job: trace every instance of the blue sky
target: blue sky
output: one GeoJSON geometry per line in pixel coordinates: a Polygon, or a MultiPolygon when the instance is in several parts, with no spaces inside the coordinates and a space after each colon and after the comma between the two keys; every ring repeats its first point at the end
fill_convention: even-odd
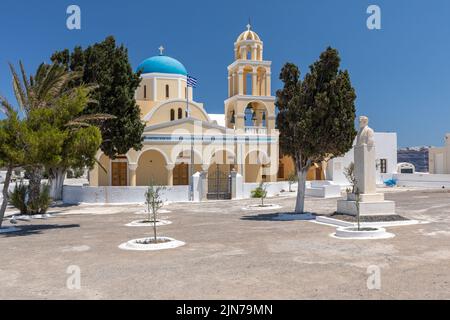
{"type": "Polygon", "coordinates": [[[227,91],[226,68],[233,60],[233,42],[244,29],[250,17],[253,28],[263,40],[265,59],[272,60],[272,93],[282,85],[278,79],[279,70],[286,61],[298,64],[304,76],[310,65],[328,45],[338,49],[342,59],[342,67],[348,69],[357,94],[357,115],[368,115],[375,131],[394,131],[398,133],[399,146],[442,145],[445,132],[450,132],[450,0],[401,0],[389,1],[341,0],[239,1],[231,0],[211,1],[156,1],[150,0],[110,1],[19,1],[1,0],[0,5],[0,93],[13,100],[10,75],[6,63],[23,60],[28,71],[34,71],[40,62],[47,61],[53,51],[78,45],[86,46],[112,35],[128,47],[131,62],[134,68],[144,59],[157,54],[157,48],[162,44],[166,49],[165,53],[180,60],[199,81],[194,98],[203,103],[209,113],[222,113],[227,91]],[[82,30],[72,32],[66,28],[66,7],[71,4],[80,5],[82,13],[82,30]],[[381,6],[382,30],[368,30],[366,26],[367,8],[371,3],[381,6]]]}

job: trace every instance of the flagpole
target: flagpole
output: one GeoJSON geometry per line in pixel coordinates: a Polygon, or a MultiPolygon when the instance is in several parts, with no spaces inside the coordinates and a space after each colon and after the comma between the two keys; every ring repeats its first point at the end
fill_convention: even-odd
{"type": "Polygon", "coordinates": [[[189,117],[190,117],[189,100],[189,77],[187,74],[187,80],[186,78],[187,83],[186,92],[186,116],[189,117]]]}
{"type": "MultiPolygon", "coordinates": [[[[193,177],[192,179],[193,173],[194,162],[193,141],[194,137],[195,136],[191,135],[191,141],[190,156],[189,185],[189,200],[192,201],[194,200],[193,193],[193,177]]],[[[190,118],[189,99],[189,77],[187,74],[186,100],[186,109],[187,117],[190,118]]]]}

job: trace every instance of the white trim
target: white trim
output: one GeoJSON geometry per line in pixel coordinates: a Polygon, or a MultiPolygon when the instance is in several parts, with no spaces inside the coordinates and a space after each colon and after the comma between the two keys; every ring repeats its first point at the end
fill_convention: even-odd
{"type": "MultiPolygon", "coordinates": [[[[151,109],[151,111],[146,114],[143,118],[145,122],[149,121],[153,115],[155,113],[163,106],[170,103],[177,102],[183,103],[186,104],[186,100],[180,99],[168,99],[170,100],[165,100],[162,102],[157,106],[151,109]]],[[[199,109],[205,116],[208,122],[211,122],[211,119],[210,119],[208,114],[207,113],[200,104],[191,100],[190,99],[189,104],[199,109]]],[[[168,122],[172,122],[174,121],[170,121],[168,122]]],[[[182,118],[185,119],[187,118],[182,118]]]]}
{"type": "Polygon", "coordinates": [[[144,79],[150,79],[154,78],[165,79],[178,79],[185,80],[186,82],[187,77],[184,75],[177,74],[163,73],[144,73],[146,74],[141,74],[141,78],[144,79]]]}
{"type": "Polygon", "coordinates": [[[178,88],[178,96],[181,100],[182,97],[181,92],[182,94],[181,85],[181,80],[179,77],[177,82],[178,88]]]}
{"type": "Polygon", "coordinates": [[[195,124],[197,122],[201,122],[202,126],[209,128],[212,128],[220,130],[227,133],[232,134],[234,133],[234,130],[218,125],[212,123],[211,121],[209,122],[202,120],[190,117],[187,118],[177,119],[176,120],[164,122],[157,124],[145,127],[144,130],[144,136],[146,132],[148,132],[157,129],[174,126],[180,124],[188,122],[191,122],[195,124]]]}
{"type": "Polygon", "coordinates": [[[171,163],[171,162],[165,152],[164,153],[161,149],[154,147],[149,146],[151,147],[146,148],[147,145],[143,145],[145,146],[143,147],[138,154],[137,158],[136,163],[139,164],[139,160],[142,155],[143,154],[148,151],[157,151],[162,154],[166,162],[166,165],[171,163]]]}
{"type": "Polygon", "coordinates": [[[156,77],[152,79],[153,89],[153,100],[156,101],[157,101],[157,79],[156,77]]]}
{"type": "MultiPolygon", "coordinates": [[[[233,163],[228,163],[228,157],[227,155],[226,163],[223,164],[228,164],[232,165],[236,163],[237,159],[237,156],[234,150],[232,150],[230,150],[224,147],[220,147],[218,148],[211,151],[213,151],[208,157],[208,161],[206,164],[210,165],[212,164],[211,161],[215,155],[216,153],[224,151],[233,155],[234,161],[233,163]]],[[[233,144],[233,149],[234,149],[234,145],[233,144]]]]}
{"type": "Polygon", "coordinates": [[[231,102],[233,102],[237,100],[243,100],[249,102],[261,102],[265,104],[264,102],[273,102],[275,101],[275,97],[273,96],[261,96],[243,95],[235,95],[225,100],[224,103],[227,104],[231,102]]]}
{"type": "Polygon", "coordinates": [[[235,68],[236,66],[241,65],[260,66],[262,66],[271,67],[272,61],[262,60],[263,61],[255,60],[247,60],[240,59],[236,60],[227,67],[228,71],[229,71],[235,68]]]}

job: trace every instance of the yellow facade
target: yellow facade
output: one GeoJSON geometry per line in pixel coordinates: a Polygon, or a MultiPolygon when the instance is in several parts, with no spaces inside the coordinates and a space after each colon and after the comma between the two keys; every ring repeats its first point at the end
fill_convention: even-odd
{"type": "MultiPolygon", "coordinates": [[[[99,151],[97,157],[103,168],[97,165],[90,171],[90,186],[109,186],[124,183],[129,186],[143,186],[151,183],[165,185],[188,184],[192,173],[203,172],[209,176],[213,174],[211,170],[234,171],[242,175],[245,182],[277,181],[279,163],[278,132],[275,128],[275,97],[271,95],[271,62],[263,59],[263,43],[257,34],[249,28],[237,38],[234,45],[235,59],[228,68],[228,96],[225,101],[223,121],[213,121],[204,108],[203,104],[194,101],[194,91],[190,86],[187,92],[187,76],[181,72],[150,72],[142,73],[142,80],[135,94],[136,101],[141,110],[142,120],[145,124],[143,148],[139,151],[131,150],[116,160],[109,159],[99,151]],[[122,164],[112,164],[116,162],[125,162],[127,167],[122,164]]],[[[284,166],[284,176],[287,176],[288,167],[284,166]]],[[[157,65],[162,71],[166,66],[157,65]]]]}

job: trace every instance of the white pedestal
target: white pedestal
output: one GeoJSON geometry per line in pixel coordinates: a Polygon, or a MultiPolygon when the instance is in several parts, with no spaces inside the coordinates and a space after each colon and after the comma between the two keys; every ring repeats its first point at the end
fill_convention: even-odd
{"type": "Polygon", "coordinates": [[[360,194],[372,194],[376,193],[376,154],[374,146],[360,145],[354,147],[355,178],[356,176],[356,187],[359,191],[360,194]]]}
{"type": "MultiPolygon", "coordinates": [[[[373,194],[361,194],[360,197],[359,208],[360,216],[379,215],[395,215],[395,201],[390,201],[384,200],[384,194],[375,193],[373,194]]],[[[355,216],[357,215],[356,196],[353,194],[349,194],[346,200],[337,200],[337,213],[345,214],[355,216]]]]}
{"type": "Polygon", "coordinates": [[[335,185],[330,182],[331,181],[311,181],[310,186],[306,186],[306,196],[325,198],[334,198],[341,197],[341,188],[339,185],[335,185]]]}

